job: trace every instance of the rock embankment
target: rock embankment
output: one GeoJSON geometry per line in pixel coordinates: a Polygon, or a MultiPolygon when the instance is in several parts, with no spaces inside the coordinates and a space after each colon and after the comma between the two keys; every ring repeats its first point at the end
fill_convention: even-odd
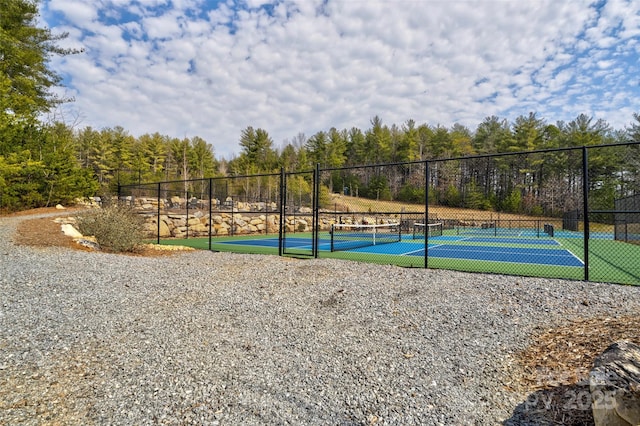
{"type": "MultiPolygon", "coordinates": [[[[205,236],[209,236],[209,228],[212,236],[221,236],[251,234],[277,234],[279,230],[279,215],[273,214],[220,213],[212,214],[210,219],[208,214],[197,212],[191,215],[181,214],[163,214],[159,216],[160,224],[158,228],[158,215],[146,215],[145,230],[149,235],[157,235],[159,228],[160,238],[173,237],[177,238],[205,236]]],[[[287,232],[307,232],[311,231],[312,216],[301,216],[293,218],[288,218],[285,224],[287,232]]],[[[330,221],[321,221],[321,228],[327,230],[330,226],[330,221]]]]}

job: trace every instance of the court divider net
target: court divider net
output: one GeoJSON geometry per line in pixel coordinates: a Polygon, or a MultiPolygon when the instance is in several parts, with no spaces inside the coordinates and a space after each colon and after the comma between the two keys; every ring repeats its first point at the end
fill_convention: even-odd
{"type": "Polygon", "coordinates": [[[401,232],[400,225],[396,223],[391,223],[387,224],[333,224],[330,231],[331,237],[331,251],[342,251],[365,247],[397,242],[401,241],[401,232]]]}
{"type": "Polygon", "coordinates": [[[427,224],[423,223],[413,223],[413,239],[424,239],[426,234],[427,238],[443,235],[443,223],[431,223],[427,224]]]}

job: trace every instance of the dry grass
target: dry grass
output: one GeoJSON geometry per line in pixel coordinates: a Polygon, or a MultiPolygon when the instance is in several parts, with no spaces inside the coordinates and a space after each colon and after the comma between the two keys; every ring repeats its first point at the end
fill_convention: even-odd
{"type": "MultiPolygon", "coordinates": [[[[341,211],[355,211],[362,212],[373,211],[398,212],[400,211],[420,213],[424,211],[424,205],[407,203],[395,201],[378,201],[365,198],[346,196],[338,194],[332,194],[332,202],[337,209],[341,211]]],[[[538,217],[517,214],[503,213],[489,211],[429,205],[429,211],[430,215],[436,215],[441,218],[460,218],[458,219],[481,218],[491,220],[503,219],[506,220],[552,220],[552,218],[538,217]]]]}
{"type": "MultiPolygon", "coordinates": [[[[399,202],[395,201],[379,201],[357,197],[345,196],[338,194],[332,194],[332,207],[339,211],[346,212],[367,212],[371,210],[374,214],[376,211],[385,212],[398,212],[403,211],[409,213],[420,213],[424,212],[424,205],[399,202]]],[[[495,220],[538,220],[548,222],[552,222],[562,220],[558,218],[507,213],[442,206],[437,206],[429,205],[429,216],[444,219],[475,220],[486,220],[490,221],[495,220]]],[[[593,232],[613,232],[613,225],[590,222],[590,230],[593,232]]]]}

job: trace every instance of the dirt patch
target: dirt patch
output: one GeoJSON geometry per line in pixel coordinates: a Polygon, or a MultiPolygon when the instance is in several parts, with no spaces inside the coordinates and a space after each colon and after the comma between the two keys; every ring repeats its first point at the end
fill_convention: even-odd
{"type": "Polygon", "coordinates": [[[527,400],[518,406],[514,414],[522,422],[533,424],[594,425],[591,407],[591,400],[589,384],[589,373],[593,366],[595,358],[614,342],[622,340],[628,340],[638,343],[640,339],[640,316],[621,316],[619,317],[597,317],[572,320],[567,324],[552,328],[538,330],[530,346],[515,356],[516,364],[507,387],[528,394],[527,400]]]}
{"type": "Polygon", "coordinates": [[[35,247],[62,247],[85,250],[82,246],[74,242],[72,238],[67,236],[62,233],[60,224],[53,221],[53,218],[46,218],[28,219],[20,222],[17,227],[16,233],[14,237],[14,243],[18,245],[23,245],[35,247]]]}
{"type": "Polygon", "coordinates": [[[600,317],[575,320],[564,326],[545,330],[535,337],[533,344],[523,353],[519,354],[520,361],[525,368],[526,375],[521,380],[534,388],[541,388],[551,386],[573,385],[587,378],[596,357],[602,353],[607,347],[617,341],[628,340],[638,343],[640,335],[640,317],[634,316],[622,316],[617,318],[605,317],[600,317]]]}
{"type": "MultiPolygon", "coordinates": [[[[14,244],[35,247],[63,247],[75,250],[84,251],[94,251],[77,243],[70,237],[65,235],[61,230],[61,225],[53,220],[57,217],[63,217],[72,216],[81,210],[58,210],[54,208],[47,208],[45,209],[37,209],[10,215],[13,216],[23,216],[46,213],[60,213],[60,215],[43,218],[30,219],[26,219],[20,222],[17,227],[16,233],[13,238],[14,244]]],[[[143,245],[133,253],[126,253],[127,255],[138,256],[171,256],[182,250],[176,250],[174,246],[172,250],[157,249],[152,245],[143,245]]]]}

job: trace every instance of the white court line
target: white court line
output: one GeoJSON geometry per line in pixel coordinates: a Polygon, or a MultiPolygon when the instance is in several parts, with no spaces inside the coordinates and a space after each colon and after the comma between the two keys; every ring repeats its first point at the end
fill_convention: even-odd
{"type": "Polygon", "coordinates": [[[564,246],[563,244],[558,241],[554,239],[558,244],[559,245],[572,256],[576,259],[583,265],[584,265],[583,259],[582,261],[579,257],[578,257],[570,250],[565,247],[564,246]]]}
{"type": "MultiPolygon", "coordinates": [[[[416,250],[414,250],[400,254],[398,255],[403,256],[410,255],[410,254],[419,252],[425,250],[424,247],[423,248],[416,250]]],[[[427,248],[430,249],[436,248],[447,244],[436,244],[438,245],[434,245],[427,248]]]]}

